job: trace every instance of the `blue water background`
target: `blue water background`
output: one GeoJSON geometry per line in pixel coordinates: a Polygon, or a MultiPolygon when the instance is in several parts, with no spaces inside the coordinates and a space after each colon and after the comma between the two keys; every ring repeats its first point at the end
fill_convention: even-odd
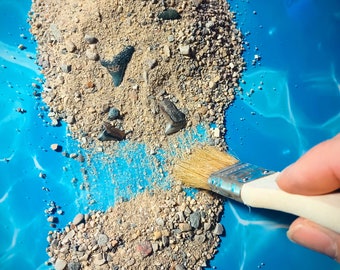
{"type": "MultiPolygon", "coordinates": [[[[160,172],[154,162],[164,162],[162,152],[150,156],[143,145],[125,142],[120,145],[123,155],[115,158],[113,162],[102,162],[103,155],[88,157],[69,136],[66,126],[52,127],[47,116],[48,111],[39,96],[33,96],[33,91],[41,92],[42,88],[33,88],[32,83],[39,85],[42,78],[35,62],[35,45],[28,31],[27,16],[31,3],[26,0],[1,0],[0,5],[0,137],[0,269],[47,269],[43,262],[48,258],[45,253],[47,233],[50,229],[45,212],[53,200],[65,213],[58,216],[60,229],[79,212],[85,212],[91,209],[105,209],[120,197],[124,199],[148,186],[153,180],[166,178],[166,172],[160,172]],[[87,158],[84,164],[50,150],[51,143],[59,143],[67,153],[81,153],[87,158]],[[18,50],[18,44],[25,44],[26,50],[18,50]],[[26,113],[17,112],[18,107],[25,109],[26,113]],[[39,177],[40,173],[46,174],[46,179],[39,177]],[[112,176],[119,183],[112,183],[112,176]]],[[[291,1],[235,1],[230,1],[239,25],[249,44],[244,55],[248,64],[243,78],[242,91],[235,102],[226,112],[227,141],[231,152],[243,160],[273,169],[280,170],[295,160],[316,143],[331,137],[340,131],[339,52],[340,6],[337,1],[315,1],[311,0],[291,1]],[[260,55],[260,60],[251,65],[255,54],[260,55]]],[[[290,222],[294,217],[270,211],[250,209],[233,202],[226,201],[222,221],[226,229],[219,251],[210,267],[215,269],[340,269],[339,265],[326,257],[291,243],[287,239],[285,233],[290,222]]],[[[188,140],[182,144],[190,144],[193,139],[203,141],[207,139],[206,131],[199,127],[194,136],[188,134],[188,140]]]]}

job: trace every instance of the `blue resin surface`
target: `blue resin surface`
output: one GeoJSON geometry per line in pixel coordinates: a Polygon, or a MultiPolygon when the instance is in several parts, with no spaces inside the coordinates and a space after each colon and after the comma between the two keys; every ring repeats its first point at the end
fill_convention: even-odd
{"type": "MultiPolygon", "coordinates": [[[[26,0],[1,0],[0,8],[0,196],[0,269],[49,269],[43,264],[48,258],[45,252],[47,233],[50,229],[45,212],[53,200],[65,213],[58,216],[60,229],[78,213],[94,209],[104,210],[119,197],[126,198],[131,194],[141,191],[154,179],[166,177],[155,168],[155,161],[164,162],[161,152],[151,158],[147,153],[144,146],[127,142],[119,144],[124,155],[116,157],[113,163],[102,163],[102,155],[92,157],[91,163],[81,163],[50,150],[51,143],[59,143],[67,153],[80,153],[85,154],[70,137],[64,124],[59,127],[51,127],[48,112],[39,96],[33,95],[33,91],[42,92],[33,83],[41,87],[39,70],[34,62],[36,45],[28,31],[27,15],[31,2],[26,0]],[[81,188],[84,183],[84,175],[88,178],[87,183],[92,187],[89,191],[81,188]],[[120,186],[114,186],[111,181],[113,175],[118,181],[120,186]],[[18,48],[21,43],[25,46],[23,51],[18,48]],[[17,112],[21,107],[26,113],[17,112]],[[46,178],[38,177],[44,173],[46,178]],[[131,183],[130,178],[138,180],[131,183]]],[[[321,1],[315,0],[273,0],[241,1],[231,0],[230,4],[247,42],[245,54],[247,69],[243,77],[242,89],[233,105],[226,112],[227,141],[231,152],[243,161],[252,163],[279,171],[295,160],[315,144],[340,132],[340,58],[339,54],[340,2],[336,0],[321,1]]],[[[324,256],[289,242],[285,234],[289,224],[295,217],[277,212],[251,209],[227,200],[222,221],[226,231],[216,256],[210,265],[210,269],[340,269],[339,264],[324,256]]],[[[188,134],[188,140],[206,140],[208,134],[199,126],[194,135],[188,134]]]]}

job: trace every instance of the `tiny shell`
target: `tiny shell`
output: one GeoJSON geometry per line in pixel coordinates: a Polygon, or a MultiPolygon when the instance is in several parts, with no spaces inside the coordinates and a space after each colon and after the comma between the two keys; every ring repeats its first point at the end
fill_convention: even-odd
{"type": "Polygon", "coordinates": [[[159,105],[161,109],[168,121],[166,127],[165,132],[166,136],[174,133],[185,127],[186,123],[185,114],[178,110],[176,106],[168,99],[165,99],[159,103],[159,105]]]}

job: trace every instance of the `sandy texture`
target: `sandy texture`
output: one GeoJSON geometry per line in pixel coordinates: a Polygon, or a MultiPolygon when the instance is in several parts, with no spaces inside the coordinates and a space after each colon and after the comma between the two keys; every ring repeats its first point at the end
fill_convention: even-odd
{"type": "Polygon", "coordinates": [[[224,227],[216,221],[222,210],[221,201],[206,193],[200,192],[194,199],[186,196],[179,187],[175,187],[177,192],[169,191],[159,191],[152,193],[147,192],[139,195],[130,201],[120,203],[106,212],[93,212],[88,215],[78,214],[63,232],[51,232],[48,237],[50,245],[47,250],[50,257],[49,263],[53,263],[56,269],[151,269],[199,269],[207,265],[208,260],[213,257],[219,244],[219,235],[224,234],[224,227]]]}
{"type": "MultiPolygon", "coordinates": [[[[126,138],[145,143],[151,147],[167,146],[169,136],[164,135],[167,119],[158,106],[162,100],[168,99],[186,116],[186,128],[201,123],[207,124],[216,123],[217,127],[211,135],[216,145],[224,146],[224,110],[234,98],[234,90],[238,85],[238,80],[244,65],[241,55],[243,49],[241,35],[232,20],[234,15],[228,11],[228,5],[224,0],[214,1],[195,0],[191,1],[120,1],[112,0],[86,1],[64,0],[59,1],[45,0],[33,0],[31,19],[31,31],[38,41],[38,62],[46,79],[43,95],[44,101],[49,105],[52,124],[56,126],[61,119],[68,122],[72,136],[80,141],[84,148],[102,145],[97,139],[103,128],[103,123],[107,122],[127,133],[126,138]],[[115,88],[112,79],[107,69],[101,64],[101,60],[110,61],[127,46],[133,46],[135,51],[127,67],[123,82],[115,88]],[[172,8],[180,13],[182,19],[172,20],[161,20],[157,15],[166,8],[172,8]],[[117,108],[122,116],[119,120],[108,121],[109,108],[117,108]]],[[[104,142],[105,148],[112,146],[115,142],[104,142]]]]}

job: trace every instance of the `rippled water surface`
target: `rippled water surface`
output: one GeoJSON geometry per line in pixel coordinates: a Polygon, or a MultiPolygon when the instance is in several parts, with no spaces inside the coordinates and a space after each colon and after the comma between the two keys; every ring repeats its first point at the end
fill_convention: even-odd
{"type": "MultiPolygon", "coordinates": [[[[87,154],[68,136],[66,126],[54,127],[49,125],[48,111],[38,96],[33,96],[33,91],[42,92],[41,88],[33,87],[32,83],[41,87],[41,76],[35,62],[35,45],[28,31],[27,14],[31,3],[26,0],[1,0],[0,8],[0,184],[0,269],[47,269],[43,262],[48,258],[45,253],[47,233],[50,229],[45,212],[53,201],[64,211],[64,215],[58,215],[60,228],[64,226],[76,213],[90,209],[105,209],[118,198],[110,179],[113,175],[127,192],[118,196],[125,197],[142,190],[152,179],[164,177],[163,173],[155,169],[154,161],[163,162],[162,153],[154,157],[149,157],[143,145],[120,144],[121,149],[126,155],[117,157],[114,164],[106,165],[101,163],[102,156],[94,156],[91,165],[86,167],[78,162],[51,151],[50,144],[59,143],[66,152],[87,154]],[[86,168],[92,192],[80,189],[86,168]],[[131,177],[142,179],[132,184],[126,181],[131,177]],[[23,44],[27,49],[19,50],[18,44],[23,44]],[[17,112],[20,107],[25,113],[17,112]],[[38,177],[44,174],[46,178],[38,177]]],[[[231,0],[231,5],[247,43],[245,54],[247,69],[243,76],[242,89],[235,102],[226,112],[227,141],[231,152],[244,161],[251,162],[271,169],[280,170],[295,160],[316,143],[331,137],[340,132],[340,57],[338,52],[340,35],[340,3],[336,0],[305,0],[241,1],[231,0]]],[[[226,201],[222,221],[226,229],[219,251],[211,265],[213,269],[340,269],[339,265],[326,257],[291,243],[286,238],[286,229],[295,217],[271,211],[249,209],[237,203],[226,201]]],[[[188,140],[206,140],[206,131],[199,126],[193,138],[189,133],[188,140]]]]}

